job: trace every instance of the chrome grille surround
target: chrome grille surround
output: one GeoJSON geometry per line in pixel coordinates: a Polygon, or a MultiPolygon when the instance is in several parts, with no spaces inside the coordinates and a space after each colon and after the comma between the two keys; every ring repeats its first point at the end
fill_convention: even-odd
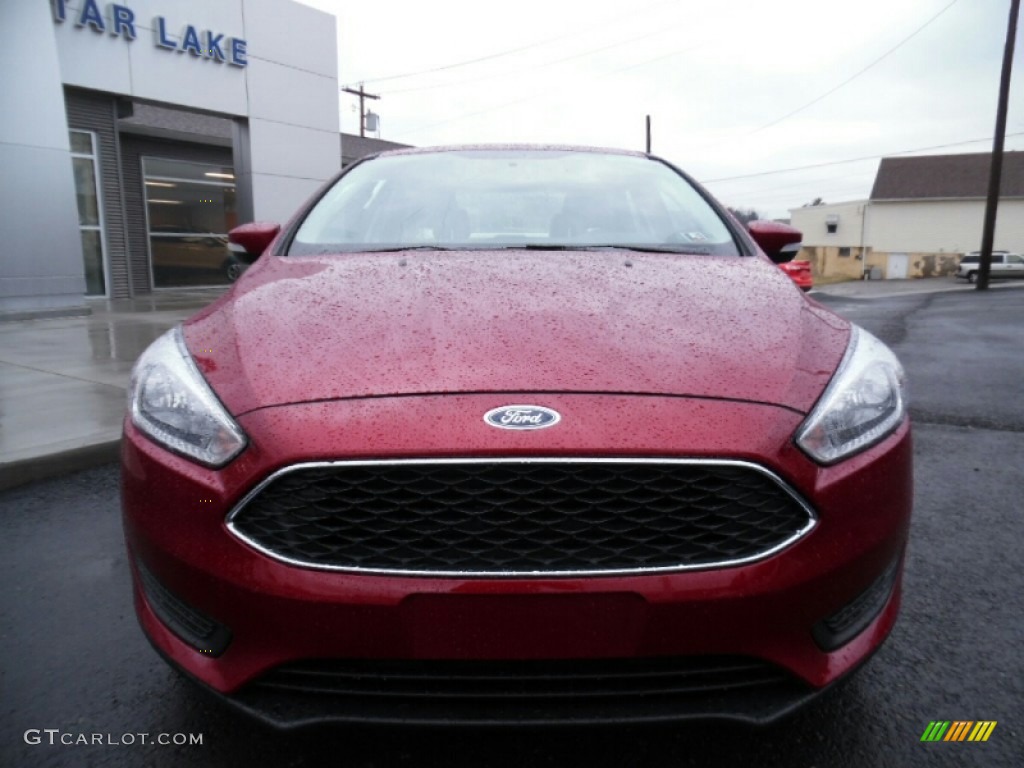
{"type": "Polygon", "coordinates": [[[477,578],[531,578],[635,575],[732,567],[762,560],[790,546],[808,534],[817,525],[817,515],[808,502],[780,477],[766,468],[752,462],[724,459],[625,458],[501,457],[497,458],[466,458],[324,461],[299,463],[279,469],[260,482],[227,514],[226,525],[231,533],[249,546],[275,560],[290,565],[320,570],[393,576],[477,578]],[[570,465],[606,465],[609,470],[629,465],[689,468],[733,468],[753,473],[768,481],[799,508],[805,517],[802,525],[780,541],[753,554],[693,564],[681,563],[653,566],[598,568],[487,568],[465,569],[382,567],[325,563],[291,556],[275,550],[244,530],[244,513],[271,484],[282,478],[310,469],[391,468],[502,466],[526,467],[570,465]]]}

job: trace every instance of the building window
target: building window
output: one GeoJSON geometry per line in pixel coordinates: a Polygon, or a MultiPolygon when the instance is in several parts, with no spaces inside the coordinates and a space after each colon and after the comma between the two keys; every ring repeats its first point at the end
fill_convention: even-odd
{"type": "Polygon", "coordinates": [[[851,247],[838,247],[838,257],[851,257],[851,247]]]}
{"type": "Polygon", "coordinates": [[[69,136],[86,282],[86,294],[92,296],[106,296],[105,257],[102,204],[99,192],[96,136],[92,132],[71,130],[69,136]]]}
{"type": "Polygon", "coordinates": [[[830,214],[826,216],[826,229],[828,234],[835,234],[837,231],[839,220],[839,214],[830,214]]]}
{"type": "Polygon", "coordinates": [[[229,282],[227,270],[231,263],[228,245],[227,231],[236,226],[234,168],[144,156],[143,165],[148,235],[154,288],[219,285],[229,282]]]}

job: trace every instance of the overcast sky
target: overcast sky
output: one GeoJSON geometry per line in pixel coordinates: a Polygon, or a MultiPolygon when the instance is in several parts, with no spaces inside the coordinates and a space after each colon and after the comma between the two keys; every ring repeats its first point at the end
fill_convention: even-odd
{"type": "MultiPolygon", "coordinates": [[[[381,118],[380,138],[416,145],[494,142],[553,142],[644,149],[644,115],[652,115],[653,152],[685,168],[729,206],[753,208],[774,218],[819,196],[830,203],[867,197],[880,156],[935,147],[924,154],[990,151],[1010,0],[862,0],[840,3],[817,0],[523,0],[501,4],[466,0],[399,1],[301,0],[338,17],[339,84],[355,86],[362,82],[382,99],[367,103],[381,118]],[[771,171],[855,159],[868,159],[782,174],[771,171]]],[[[1018,30],[1005,148],[1024,151],[1024,42],[1018,30]]],[[[358,99],[342,93],[341,129],[358,134],[358,99]]]]}

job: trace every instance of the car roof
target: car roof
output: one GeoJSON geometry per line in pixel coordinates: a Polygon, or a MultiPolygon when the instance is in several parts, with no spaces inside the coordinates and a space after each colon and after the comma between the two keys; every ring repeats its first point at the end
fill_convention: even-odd
{"type": "Polygon", "coordinates": [[[485,144],[445,145],[422,147],[413,147],[388,150],[370,156],[384,157],[462,151],[513,151],[536,150],[550,150],[554,151],[620,155],[640,157],[654,157],[643,152],[639,151],[616,148],[561,144],[550,144],[493,143],[485,144]]]}

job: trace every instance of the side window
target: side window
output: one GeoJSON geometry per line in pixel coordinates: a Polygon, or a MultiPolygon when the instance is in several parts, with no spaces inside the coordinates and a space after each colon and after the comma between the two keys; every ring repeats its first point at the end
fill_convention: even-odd
{"type": "Polygon", "coordinates": [[[991,262],[993,265],[1000,264],[1004,264],[1004,256],[1001,254],[993,254],[991,262]]]}
{"type": "Polygon", "coordinates": [[[107,293],[104,248],[104,234],[101,198],[99,194],[98,153],[99,149],[95,134],[86,131],[72,130],[69,135],[83,256],[85,265],[86,293],[92,296],[103,296],[107,293]]]}
{"type": "Polygon", "coordinates": [[[1011,264],[1019,265],[1024,264],[1024,258],[1017,254],[1011,254],[1007,256],[1007,262],[1011,264]]]}

